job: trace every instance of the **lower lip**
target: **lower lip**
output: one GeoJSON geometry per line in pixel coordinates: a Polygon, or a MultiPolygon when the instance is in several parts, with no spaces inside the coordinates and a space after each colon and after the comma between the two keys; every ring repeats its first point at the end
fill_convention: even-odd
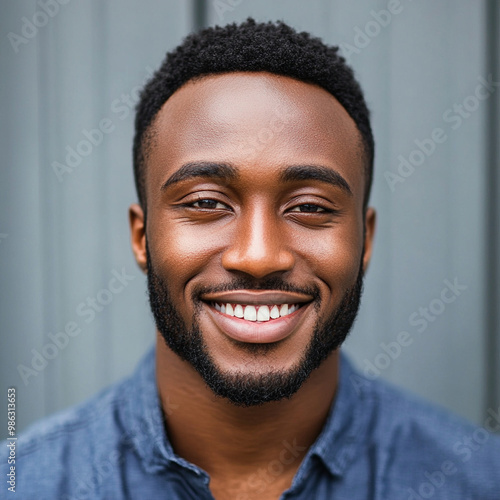
{"type": "Polygon", "coordinates": [[[254,343],[270,343],[282,340],[292,334],[295,329],[302,318],[309,304],[303,306],[291,314],[265,322],[255,322],[229,316],[218,311],[207,304],[206,305],[211,317],[220,330],[229,337],[239,342],[254,343]]]}

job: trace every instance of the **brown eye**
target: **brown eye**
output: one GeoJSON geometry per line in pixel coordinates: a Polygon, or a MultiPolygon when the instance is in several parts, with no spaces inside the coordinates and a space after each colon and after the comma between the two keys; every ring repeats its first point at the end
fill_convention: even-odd
{"type": "Polygon", "coordinates": [[[227,209],[227,206],[215,200],[209,199],[202,199],[192,203],[192,206],[196,208],[207,209],[227,209]]]}
{"type": "Polygon", "coordinates": [[[327,211],[323,208],[317,205],[313,204],[303,204],[295,207],[290,211],[294,212],[311,213],[325,212],[327,211]]]}

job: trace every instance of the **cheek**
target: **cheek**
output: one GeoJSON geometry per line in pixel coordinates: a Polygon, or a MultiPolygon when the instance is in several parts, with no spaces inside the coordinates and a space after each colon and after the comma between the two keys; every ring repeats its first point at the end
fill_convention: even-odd
{"type": "Polygon", "coordinates": [[[341,294],[355,283],[360,268],[363,249],[363,230],[358,230],[358,226],[352,222],[345,221],[325,230],[311,231],[299,237],[295,236],[296,241],[300,243],[296,247],[301,259],[308,267],[308,271],[318,277],[331,291],[334,295],[341,294]]]}
{"type": "Polygon", "coordinates": [[[154,227],[151,227],[150,236],[151,246],[154,246],[155,259],[157,267],[167,276],[173,292],[178,293],[183,293],[182,289],[189,280],[214,264],[214,256],[220,248],[220,239],[217,232],[212,229],[188,223],[180,223],[176,221],[170,221],[166,218],[154,227]]]}

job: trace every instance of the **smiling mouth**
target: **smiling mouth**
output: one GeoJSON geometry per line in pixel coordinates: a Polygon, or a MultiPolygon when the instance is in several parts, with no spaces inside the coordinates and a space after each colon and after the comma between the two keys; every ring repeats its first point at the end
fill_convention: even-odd
{"type": "Polygon", "coordinates": [[[286,303],[282,304],[267,304],[258,305],[223,302],[211,302],[209,305],[219,312],[230,317],[234,317],[254,322],[267,322],[287,316],[291,314],[304,305],[304,303],[290,304],[286,303]]]}
{"type": "Polygon", "coordinates": [[[315,301],[312,295],[297,292],[273,290],[237,290],[204,294],[200,298],[206,304],[209,320],[225,335],[240,342],[261,343],[276,342],[292,335],[303,324],[309,306],[315,301]]]}

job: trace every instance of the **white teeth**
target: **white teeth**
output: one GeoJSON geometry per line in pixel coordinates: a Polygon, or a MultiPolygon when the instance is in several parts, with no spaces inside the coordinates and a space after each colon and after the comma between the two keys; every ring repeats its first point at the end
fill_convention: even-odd
{"type": "Polygon", "coordinates": [[[267,321],[270,319],[270,315],[269,308],[267,305],[262,305],[264,306],[259,306],[257,313],[257,321],[267,321]]]}
{"type": "Polygon", "coordinates": [[[247,320],[252,321],[256,321],[257,317],[256,309],[255,307],[251,305],[247,305],[245,308],[244,313],[244,319],[247,320]]]}
{"type": "Polygon", "coordinates": [[[279,317],[280,315],[279,309],[275,304],[271,309],[270,313],[270,317],[273,319],[275,319],[279,317]]]}
{"type": "Polygon", "coordinates": [[[280,316],[282,316],[282,317],[288,314],[288,304],[282,304],[280,308],[280,316]]]}
{"type": "Polygon", "coordinates": [[[296,311],[299,307],[298,305],[282,304],[281,306],[276,304],[272,306],[264,305],[258,305],[260,306],[236,304],[234,306],[229,303],[222,304],[218,303],[214,303],[215,309],[223,314],[240,318],[250,321],[255,321],[264,322],[291,314],[296,311]]]}

